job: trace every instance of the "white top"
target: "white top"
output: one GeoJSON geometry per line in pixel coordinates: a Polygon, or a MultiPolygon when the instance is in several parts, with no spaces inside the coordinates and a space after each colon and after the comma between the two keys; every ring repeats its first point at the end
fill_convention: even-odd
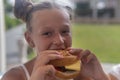
{"type": "Polygon", "coordinates": [[[120,64],[119,64],[115,66],[114,66],[111,72],[109,73],[111,74],[117,78],[119,80],[120,80],[120,64]]]}
{"type": "Polygon", "coordinates": [[[25,73],[26,79],[29,80],[30,79],[30,75],[26,67],[22,64],[21,66],[23,69],[25,73]]]}

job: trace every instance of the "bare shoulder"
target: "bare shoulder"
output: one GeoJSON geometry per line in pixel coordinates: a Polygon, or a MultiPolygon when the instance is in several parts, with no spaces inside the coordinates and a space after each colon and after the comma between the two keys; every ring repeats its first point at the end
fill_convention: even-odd
{"type": "Polygon", "coordinates": [[[24,80],[24,76],[22,75],[24,75],[21,69],[19,68],[21,67],[17,67],[13,68],[6,72],[3,76],[1,80],[24,80]]]}

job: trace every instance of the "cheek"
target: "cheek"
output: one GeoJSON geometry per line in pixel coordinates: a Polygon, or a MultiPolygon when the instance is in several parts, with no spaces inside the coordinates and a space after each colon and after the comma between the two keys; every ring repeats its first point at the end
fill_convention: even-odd
{"type": "Polygon", "coordinates": [[[36,47],[39,52],[43,51],[47,49],[50,43],[50,40],[44,39],[38,41],[37,40],[36,47]]]}
{"type": "Polygon", "coordinates": [[[72,45],[72,37],[70,36],[66,38],[66,41],[67,47],[71,47],[72,45]]]}
{"type": "Polygon", "coordinates": [[[36,53],[39,54],[40,54],[40,52],[45,50],[45,47],[46,45],[42,43],[39,43],[35,45],[35,49],[34,47],[36,53]]]}

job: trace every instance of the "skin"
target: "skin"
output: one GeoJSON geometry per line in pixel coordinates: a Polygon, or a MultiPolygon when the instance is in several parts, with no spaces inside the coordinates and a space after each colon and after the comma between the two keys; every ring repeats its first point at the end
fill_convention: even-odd
{"type": "Polygon", "coordinates": [[[109,77],[112,79],[110,80],[118,80],[114,75],[110,74],[109,73],[109,77]]]}
{"type": "MultiPolygon", "coordinates": [[[[71,48],[72,44],[71,27],[69,16],[65,11],[56,9],[47,9],[45,10],[39,11],[35,11],[32,15],[31,25],[32,27],[32,32],[28,31],[25,32],[25,36],[26,40],[31,47],[34,48],[35,51],[37,55],[35,58],[28,62],[24,64],[26,67],[30,75],[30,80],[58,80],[55,75],[56,69],[51,65],[46,64],[51,60],[64,58],[61,56],[59,52],[55,51],[47,51],[50,50],[57,50],[66,49],[72,54],[78,56],[78,57],[82,62],[81,70],[79,76],[74,79],[75,80],[109,80],[102,68],[99,61],[97,60],[96,56],[89,51],[90,50],[77,49],[71,48]]],[[[26,80],[26,77],[22,68],[21,67],[18,67],[14,68],[5,73],[5,74],[2,79],[3,80],[26,80]]]]}

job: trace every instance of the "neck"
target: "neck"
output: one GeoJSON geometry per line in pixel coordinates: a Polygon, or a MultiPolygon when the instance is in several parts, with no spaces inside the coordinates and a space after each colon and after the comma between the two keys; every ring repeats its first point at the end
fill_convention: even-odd
{"type": "Polygon", "coordinates": [[[34,64],[36,57],[26,63],[24,64],[28,71],[30,75],[31,75],[31,74],[33,70],[34,64]]]}

